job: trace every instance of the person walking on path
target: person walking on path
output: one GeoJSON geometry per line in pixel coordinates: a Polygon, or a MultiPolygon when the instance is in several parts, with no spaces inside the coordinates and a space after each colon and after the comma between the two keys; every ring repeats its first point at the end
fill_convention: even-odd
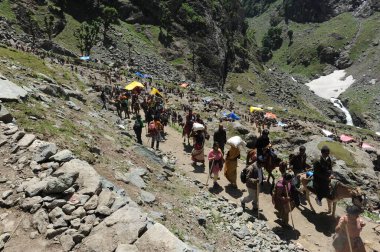
{"type": "Polygon", "coordinates": [[[148,130],[149,135],[150,133],[151,139],[151,147],[153,150],[154,146],[155,141],[156,143],[156,150],[159,150],[160,135],[160,131],[161,131],[163,127],[158,117],[155,117],[154,120],[149,123],[148,130]]]}
{"type": "Polygon", "coordinates": [[[134,124],[133,129],[136,135],[137,141],[140,144],[142,144],[142,137],[141,139],[142,132],[143,126],[144,128],[143,122],[141,118],[141,115],[138,114],[136,117],[135,123],[134,124]]]}
{"type": "Polygon", "coordinates": [[[219,173],[223,166],[223,154],[219,147],[219,144],[214,142],[212,150],[211,150],[208,155],[209,165],[210,174],[211,172],[213,174],[214,188],[218,186],[217,179],[218,181],[219,173]]]}
{"type": "Polygon", "coordinates": [[[257,157],[261,162],[264,161],[264,157],[263,152],[264,148],[268,146],[270,144],[270,140],[268,134],[269,136],[269,131],[266,129],[264,129],[261,136],[258,138],[256,143],[257,149],[257,157]]]}
{"type": "Polygon", "coordinates": [[[100,96],[101,100],[103,104],[102,109],[103,111],[103,109],[108,110],[107,105],[107,96],[104,89],[103,89],[100,96]]]}
{"type": "Polygon", "coordinates": [[[204,150],[205,136],[203,131],[195,131],[193,134],[193,149],[191,155],[192,160],[194,165],[198,162],[202,163],[204,165],[205,160],[204,157],[204,150]]]}
{"type": "Polygon", "coordinates": [[[238,158],[240,158],[240,151],[238,147],[231,146],[230,150],[227,152],[225,160],[224,173],[225,176],[228,180],[232,186],[232,187],[237,188],[237,184],[236,182],[237,178],[237,174],[238,158]]]}
{"type": "Polygon", "coordinates": [[[299,187],[300,185],[300,181],[298,175],[299,174],[304,172],[311,167],[310,166],[310,165],[306,163],[307,157],[306,153],[306,149],[304,146],[300,146],[299,149],[299,153],[295,155],[291,154],[289,157],[289,164],[293,171],[296,178],[296,187],[299,187]]]}
{"type": "Polygon", "coordinates": [[[346,208],[347,214],[341,217],[335,229],[336,234],[333,242],[333,246],[336,252],[365,252],[366,250],[363,242],[360,236],[360,234],[365,224],[360,217],[360,213],[363,211],[358,207],[353,205],[346,208]],[[349,237],[349,239],[346,238],[349,237]]]}
{"type": "Polygon", "coordinates": [[[262,181],[262,176],[261,172],[262,168],[262,163],[255,161],[252,165],[247,167],[246,179],[246,183],[248,194],[246,197],[243,197],[240,199],[241,205],[244,211],[246,206],[245,204],[250,202],[252,201],[253,210],[258,210],[258,198],[259,192],[259,188],[258,184],[262,181]]]}
{"type": "Polygon", "coordinates": [[[294,209],[295,205],[293,200],[293,196],[294,188],[292,188],[292,175],[287,173],[276,183],[275,190],[275,191],[272,197],[272,204],[273,202],[275,208],[278,212],[278,216],[281,221],[287,226],[289,225],[289,213],[294,209]]]}
{"type": "Polygon", "coordinates": [[[330,152],[329,148],[327,146],[323,146],[321,150],[321,155],[320,160],[314,163],[313,184],[313,186],[315,190],[317,195],[316,200],[317,203],[320,207],[322,205],[321,200],[325,197],[330,197],[330,192],[329,187],[331,179],[333,178],[332,173],[332,162],[330,156],[329,157],[330,152]]]}
{"type": "Polygon", "coordinates": [[[227,141],[226,131],[223,126],[223,124],[219,124],[218,130],[214,133],[213,140],[213,141],[218,143],[220,148],[224,155],[224,148],[227,141]]]}

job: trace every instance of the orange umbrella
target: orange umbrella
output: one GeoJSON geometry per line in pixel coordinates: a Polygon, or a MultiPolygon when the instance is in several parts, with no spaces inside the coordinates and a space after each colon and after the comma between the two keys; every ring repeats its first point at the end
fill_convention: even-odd
{"type": "Polygon", "coordinates": [[[270,112],[267,112],[264,117],[266,118],[273,119],[277,119],[277,116],[274,114],[270,112]]]}

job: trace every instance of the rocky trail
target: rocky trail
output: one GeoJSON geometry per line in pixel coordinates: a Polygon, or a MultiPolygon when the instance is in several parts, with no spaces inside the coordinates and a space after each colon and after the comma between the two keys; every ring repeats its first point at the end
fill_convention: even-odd
{"type": "MultiPolygon", "coordinates": [[[[276,222],[277,218],[274,212],[274,207],[272,203],[270,194],[267,191],[268,187],[264,184],[264,193],[260,193],[260,219],[266,220],[271,229],[282,239],[296,242],[300,244],[309,251],[332,251],[332,238],[337,220],[326,214],[327,210],[327,206],[325,201],[323,201],[323,206],[319,207],[315,202],[314,198],[312,198],[312,203],[318,214],[311,212],[308,206],[293,209],[293,217],[295,230],[284,229],[276,222]]],[[[192,149],[182,142],[181,133],[170,127],[166,127],[166,141],[160,144],[160,149],[164,152],[169,152],[177,158],[177,163],[180,169],[186,172],[188,176],[197,180],[202,186],[206,184],[208,168],[197,166],[193,167],[190,154],[192,149]]],[[[247,193],[245,185],[238,179],[238,190],[228,186],[229,182],[221,172],[221,178],[218,182],[220,186],[217,190],[212,189],[212,179],[209,180],[209,186],[204,188],[219,197],[224,197],[240,206],[239,198],[247,193]]],[[[366,226],[363,231],[362,236],[370,251],[380,251],[380,245],[378,242],[378,236],[372,231],[376,224],[366,220],[366,226]]],[[[337,206],[337,216],[344,214],[344,209],[337,206]]],[[[245,165],[241,160],[238,167],[238,175],[245,165]]],[[[210,148],[204,150],[206,155],[210,148]]],[[[143,143],[147,143],[148,139],[145,138],[143,143]]]]}

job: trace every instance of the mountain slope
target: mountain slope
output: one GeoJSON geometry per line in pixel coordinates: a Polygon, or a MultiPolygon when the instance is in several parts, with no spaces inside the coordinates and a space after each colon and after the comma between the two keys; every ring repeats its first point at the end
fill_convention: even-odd
{"type": "Polygon", "coordinates": [[[379,5],[378,1],[356,1],[352,2],[338,1],[317,1],[314,6],[312,1],[301,1],[293,0],[285,1],[280,0],[276,1],[245,1],[254,6],[265,6],[262,12],[253,13],[253,17],[248,19],[250,27],[255,31],[255,36],[261,52],[266,52],[265,56],[269,57],[266,64],[271,67],[277,67],[280,71],[290,74],[304,83],[321,75],[328,74],[337,69],[345,69],[348,76],[352,74],[356,81],[348,90],[341,95],[342,99],[354,118],[355,125],[368,128],[376,131],[380,131],[380,117],[378,107],[380,99],[379,94],[380,86],[378,82],[380,78],[379,64],[380,18],[379,5]],[[281,46],[275,49],[263,50],[266,45],[264,41],[270,29],[280,29],[282,42],[281,46]]]}

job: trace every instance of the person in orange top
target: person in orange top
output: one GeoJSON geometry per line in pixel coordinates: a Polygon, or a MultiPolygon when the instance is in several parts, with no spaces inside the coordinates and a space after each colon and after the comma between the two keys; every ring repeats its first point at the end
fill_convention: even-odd
{"type": "Polygon", "coordinates": [[[336,233],[336,237],[334,238],[333,245],[336,252],[350,252],[350,246],[349,242],[347,238],[347,232],[349,236],[351,243],[352,252],[366,252],[365,247],[363,242],[360,236],[360,234],[365,224],[359,216],[362,211],[359,207],[353,205],[346,207],[347,215],[341,217],[338,224],[335,229],[336,233]]]}
{"type": "Polygon", "coordinates": [[[159,143],[161,139],[161,137],[160,133],[163,129],[163,127],[158,117],[156,115],[154,119],[154,120],[150,122],[148,127],[148,131],[152,139],[151,140],[151,147],[153,150],[154,146],[155,141],[156,143],[156,150],[159,150],[159,143]]]}

